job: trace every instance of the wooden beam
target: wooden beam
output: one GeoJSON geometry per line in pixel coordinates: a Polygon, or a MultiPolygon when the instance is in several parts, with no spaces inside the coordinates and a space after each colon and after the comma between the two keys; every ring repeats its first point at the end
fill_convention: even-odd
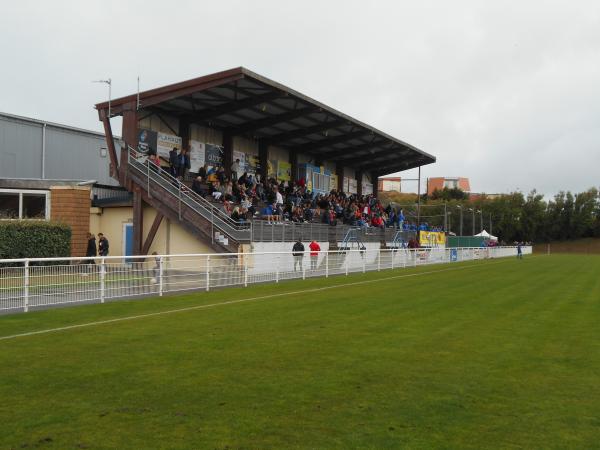
{"type": "Polygon", "coordinates": [[[344,167],[344,165],[340,162],[336,162],[336,173],[338,177],[338,185],[337,189],[339,192],[343,192],[344,167]]]}
{"type": "Polygon", "coordinates": [[[332,152],[323,152],[322,154],[324,159],[333,161],[341,157],[351,155],[356,152],[373,149],[374,150],[381,146],[385,144],[385,141],[381,140],[376,141],[372,142],[354,146],[349,146],[343,149],[332,152]]]}
{"type": "Polygon", "coordinates": [[[142,255],[143,224],[143,205],[142,194],[141,189],[135,185],[133,193],[133,255],[142,255]]]}
{"type": "Polygon", "coordinates": [[[305,108],[267,117],[262,119],[255,120],[231,129],[231,132],[236,135],[243,134],[271,126],[297,118],[311,114],[318,111],[318,108],[314,107],[305,108]]]}
{"type": "Polygon", "coordinates": [[[198,121],[202,121],[244,109],[263,103],[276,98],[282,97],[284,94],[280,92],[269,92],[269,93],[258,96],[251,97],[237,101],[231,101],[225,104],[206,109],[194,114],[186,114],[187,118],[192,122],[198,121]]]}
{"type": "Polygon", "coordinates": [[[125,143],[125,151],[121,151],[121,157],[119,175],[119,181],[121,185],[131,191],[131,186],[127,186],[128,158],[128,153],[127,145],[131,146],[133,149],[137,149],[138,145],[138,126],[137,113],[135,102],[130,104],[128,108],[123,112],[122,131],[122,136],[125,143]]]}
{"type": "Polygon", "coordinates": [[[157,211],[153,222],[147,237],[146,238],[142,247],[141,254],[143,255],[147,255],[149,251],[157,232],[164,217],[163,214],[157,211]]]}
{"type": "Polygon", "coordinates": [[[104,112],[105,111],[100,111],[101,119],[103,123],[107,145],[110,161],[111,166],[110,175],[114,178],[118,180],[119,178],[119,166],[114,139],[110,122],[110,120],[104,112]]]}
{"type": "Polygon", "coordinates": [[[276,144],[288,140],[306,136],[312,134],[320,132],[324,130],[334,129],[339,126],[348,123],[342,120],[332,120],[332,121],[320,123],[313,126],[300,128],[296,130],[290,131],[267,137],[267,138],[271,144],[276,144]]]}
{"type": "Polygon", "coordinates": [[[288,153],[289,157],[289,162],[291,165],[291,171],[292,181],[295,182],[298,180],[299,176],[298,153],[290,149],[288,153]]]}
{"type": "Polygon", "coordinates": [[[315,142],[296,147],[298,151],[302,153],[306,152],[310,152],[319,149],[333,145],[346,142],[350,140],[362,137],[370,133],[369,130],[364,129],[362,130],[356,131],[349,133],[345,133],[339,136],[328,138],[323,139],[315,142]]]}
{"type": "Polygon", "coordinates": [[[231,170],[231,166],[233,163],[233,135],[229,132],[225,131],[222,136],[223,154],[223,164],[227,177],[231,178],[232,174],[231,170]]]}
{"type": "Polygon", "coordinates": [[[261,180],[263,183],[267,180],[268,174],[268,143],[263,140],[259,140],[258,143],[259,158],[260,166],[260,170],[261,180]]]}

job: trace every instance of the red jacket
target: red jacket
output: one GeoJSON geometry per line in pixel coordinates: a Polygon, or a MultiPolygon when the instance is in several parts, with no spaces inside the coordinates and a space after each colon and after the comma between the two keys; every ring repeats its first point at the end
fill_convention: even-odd
{"type": "Polygon", "coordinates": [[[319,245],[316,241],[314,241],[310,243],[309,248],[311,251],[310,256],[318,256],[318,253],[321,249],[319,245]]]}

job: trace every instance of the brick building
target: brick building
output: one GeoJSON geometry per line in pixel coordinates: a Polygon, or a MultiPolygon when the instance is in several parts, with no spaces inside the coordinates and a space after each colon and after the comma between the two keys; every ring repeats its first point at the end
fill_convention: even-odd
{"type": "Polygon", "coordinates": [[[457,188],[467,193],[471,191],[469,179],[464,177],[434,177],[432,178],[428,178],[427,183],[427,194],[432,195],[435,190],[442,190],[445,188],[449,189],[453,189],[457,188]]]}

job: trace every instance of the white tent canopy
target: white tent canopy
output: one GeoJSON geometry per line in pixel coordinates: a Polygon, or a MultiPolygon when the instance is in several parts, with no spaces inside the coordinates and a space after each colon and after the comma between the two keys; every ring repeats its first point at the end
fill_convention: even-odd
{"type": "Polygon", "coordinates": [[[483,237],[489,239],[493,241],[497,241],[498,239],[497,237],[490,234],[485,230],[484,230],[478,234],[474,235],[478,237],[483,237]]]}

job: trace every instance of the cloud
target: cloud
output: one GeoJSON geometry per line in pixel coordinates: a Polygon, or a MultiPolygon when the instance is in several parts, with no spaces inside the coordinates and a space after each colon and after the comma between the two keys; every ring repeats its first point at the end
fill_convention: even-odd
{"type": "Polygon", "coordinates": [[[204,2],[112,1],[11,2],[0,19],[3,35],[0,47],[5,69],[0,74],[0,110],[101,131],[93,104],[106,98],[106,86],[90,83],[95,79],[112,77],[114,97],[135,92],[137,75],[141,76],[142,89],[149,88],[241,65],[291,87],[439,157],[436,164],[423,168],[423,176],[468,176],[474,191],[503,192],[518,188],[526,191],[535,188],[549,195],[562,189],[580,190],[599,184],[600,150],[600,86],[600,3],[592,1],[483,2],[333,1],[240,1],[204,2]]]}

